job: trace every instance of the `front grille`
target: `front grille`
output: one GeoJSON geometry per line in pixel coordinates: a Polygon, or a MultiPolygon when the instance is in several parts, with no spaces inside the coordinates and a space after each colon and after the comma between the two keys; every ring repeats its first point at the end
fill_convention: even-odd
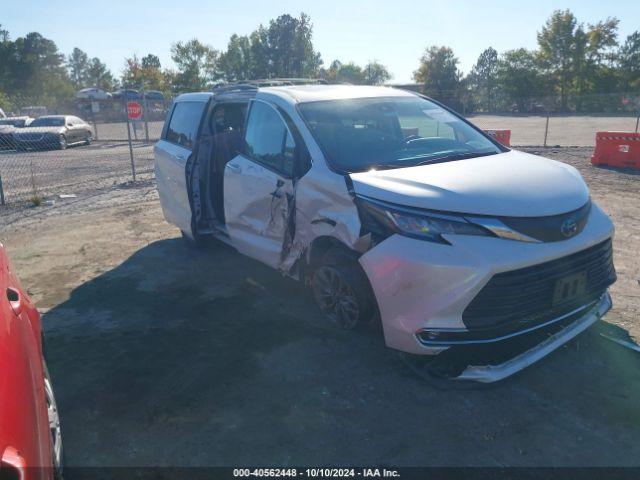
{"type": "Polygon", "coordinates": [[[565,240],[578,234],[583,230],[587,222],[591,209],[591,202],[589,201],[583,207],[571,212],[557,215],[541,217],[498,217],[504,224],[516,231],[543,242],[552,242],[565,240]],[[574,222],[575,228],[569,232],[564,232],[562,227],[564,222],[571,220],[574,222]]]}
{"type": "Polygon", "coordinates": [[[611,238],[604,242],[568,256],[533,266],[494,275],[470,303],[462,314],[463,321],[469,330],[501,327],[514,331],[532,327],[541,324],[568,313],[582,306],[596,301],[617,278],[613,264],[611,238]],[[553,299],[556,282],[562,277],[586,271],[587,279],[584,294],[567,302],[553,306],[553,299]]]}

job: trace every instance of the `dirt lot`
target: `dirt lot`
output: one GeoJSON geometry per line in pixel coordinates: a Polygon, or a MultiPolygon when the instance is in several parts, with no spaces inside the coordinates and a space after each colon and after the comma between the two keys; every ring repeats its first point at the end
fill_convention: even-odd
{"type": "MultiPolygon", "coordinates": [[[[131,158],[128,143],[118,143],[98,141],[88,146],[81,146],[60,150],[0,151],[0,169],[6,202],[11,205],[27,201],[34,196],[34,184],[36,194],[45,197],[58,194],[81,193],[116,184],[132,179],[131,158]]],[[[139,142],[132,145],[135,168],[139,175],[150,174],[153,169],[153,145],[139,142]]]]}
{"type": "Polygon", "coordinates": [[[308,294],[301,286],[220,244],[200,253],[186,248],[175,229],[164,223],[153,183],[110,189],[19,215],[0,217],[8,224],[1,234],[23,283],[43,310],[49,360],[62,415],[68,465],[261,465],[340,464],[525,466],[530,465],[640,465],[640,355],[600,337],[599,332],[639,339],[640,287],[640,176],[590,167],[587,159],[590,149],[545,150],[545,154],[578,166],[590,185],[593,197],[616,222],[615,259],[619,280],[612,290],[615,307],[602,322],[543,361],[510,380],[490,388],[466,390],[439,389],[414,376],[384,344],[377,327],[357,333],[336,331],[319,317],[308,294]]]}
{"type": "MultiPolygon", "coordinates": [[[[548,130],[547,145],[552,146],[558,145],[563,146],[595,146],[595,131],[614,131],[633,132],[636,128],[637,117],[632,116],[620,117],[574,115],[570,116],[550,116],[548,130]]],[[[474,115],[467,118],[482,129],[511,129],[511,145],[543,145],[545,136],[546,116],[474,115]]]]}

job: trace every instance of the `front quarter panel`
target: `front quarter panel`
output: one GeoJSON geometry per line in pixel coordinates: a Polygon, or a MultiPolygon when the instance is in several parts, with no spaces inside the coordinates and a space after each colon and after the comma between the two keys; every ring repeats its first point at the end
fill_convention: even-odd
{"type": "Polygon", "coordinates": [[[441,349],[435,351],[420,344],[414,335],[421,328],[466,329],[461,317],[466,307],[493,275],[545,262],[569,255],[600,243],[613,235],[613,224],[600,208],[594,204],[587,224],[582,232],[574,237],[563,241],[543,243],[533,243],[490,237],[482,237],[466,235],[449,235],[445,237],[452,245],[443,245],[396,235],[391,236],[361,256],[360,262],[371,283],[380,311],[386,346],[411,353],[420,354],[438,353],[441,349]]]}
{"type": "Polygon", "coordinates": [[[28,467],[46,466],[51,467],[51,452],[48,421],[44,391],[42,356],[40,338],[40,324],[38,315],[14,276],[10,271],[3,250],[0,244],[0,289],[3,293],[9,286],[20,290],[26,301],[24,312],[20,317],[15,315],[5,295],[0,296],[0,455],[11,453],[11,449],[15,449],[28,467]]]}

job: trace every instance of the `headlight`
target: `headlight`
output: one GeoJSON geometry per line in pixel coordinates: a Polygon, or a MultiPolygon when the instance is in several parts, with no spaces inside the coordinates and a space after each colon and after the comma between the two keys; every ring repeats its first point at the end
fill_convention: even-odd
{"type": "Polygon", "coordinates": [[[397,233],[406,236],[444,244],[450,244],[441,236],[454,234],[461,235],[494,236],[494,234],[481,226],[472,223],[460,216],[428,212],[414,211],[397,208],[384,203],[358,197],[357,202],[360,212],[363,227],[373,233],[386,237],[393,233],[397,233]]]}

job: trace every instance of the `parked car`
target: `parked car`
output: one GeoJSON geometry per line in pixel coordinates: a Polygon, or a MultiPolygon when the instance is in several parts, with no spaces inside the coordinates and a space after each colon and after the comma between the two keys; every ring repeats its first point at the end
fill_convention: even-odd
{"type": "Polygon", "coordinates": [[[111,94],[103,90],[96,88],[87,88],[79,90],[76,94],[77,99],[100,100],[107,100],[111,98],[111,94]]]}
{"type": "Polygon", "coordinates": [[[121,89],[111,93],[113,100],[120,100],[124,99],[128,100],[141,99],[140,91],[133,89],[121,89]]]}
{"type": "Polygon", "coordinates": [[[18,150],[35,149],[65,149],[69,146],[82,145],[89,145],[93,138],[92,127],[79,117],[67,115],[52,115],[35,118],[27,127],[13,132],[13,140],[18,150]]]}
{"type": "Polygon", "coordinates": [[[149,100],[159,101],[163,101],[165,99],[163,93],[159,91],[154,90],[151,90],[144,92],[144,97],[149,100]]]}
{"type": "Polygon", "coordinates": [[[343,328],[353,328],[373,317],[380,318],[387,346],[410,354],[433,356],[431,373],[452,379],[491,382],[506,378],[550,353],[600,319],[612,307],[608,287],[617,279],[612,261],[612,221],[590,198],[588,188],[576,169],[567,164],[506,148],[450,109],[414,92],[384,87],[322,85],[261,88],[237,85],[204,93],[183,94],[176,99],[155,149],[155,170],[161,205],[166,220],[179,228],[188,242],[198,244],[211,235],[235,247],[238,251],[311,285],[317,305],[327,318],[343,328]]]}
{"type": "Polygon", "coordinates": [[[18,128],[22,128],[28,125],[32,119],[27,116],[22,116],[18,117],[10,117],[0,118],[0,150],[7,149],[14,149],[15,147],[13,139],[13,134],[18,128]]]}
{"type": "Polygon", "coordinates": [[[25,116],[29,116],[34,118],[47,115],[48,113],[46,106],[29,106],[20,108],[20,115],[25,116]]]}
{"type": "Polygon", "coordinates": [[[51,381],[43,353],[42,330],[39,313],[10,268],[4,248],[0,243],[0,363],[0,383],[3,387],[0,391],[0,478],[41,479],[61,478],[63,456],[59,416],[51,381]]]}

